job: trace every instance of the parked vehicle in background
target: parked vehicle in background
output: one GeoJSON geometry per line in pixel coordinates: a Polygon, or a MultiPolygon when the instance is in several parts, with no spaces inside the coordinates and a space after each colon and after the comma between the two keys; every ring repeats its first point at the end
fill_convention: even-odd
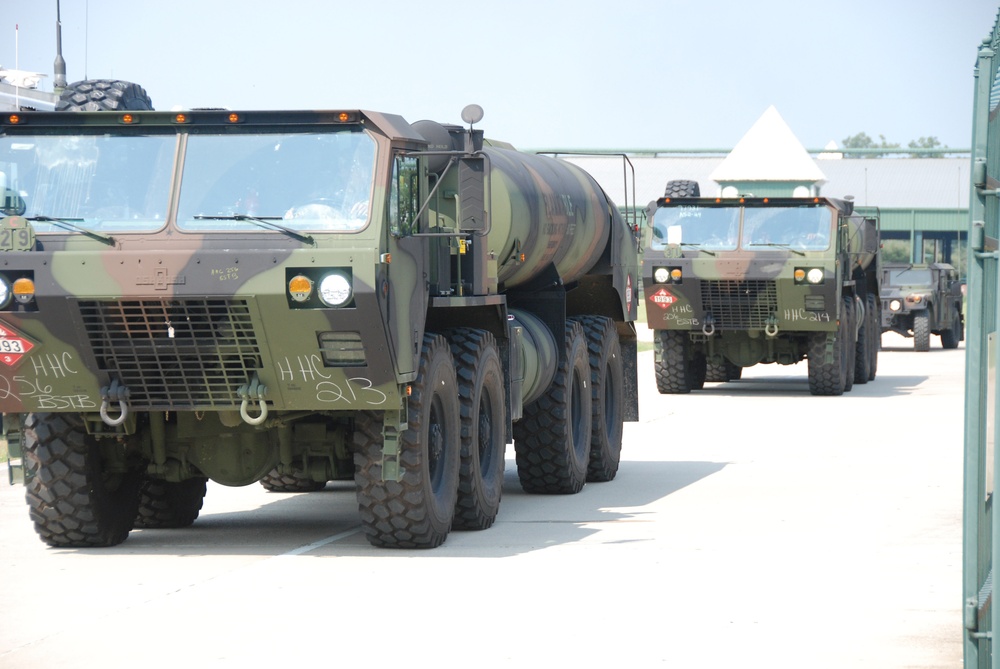
{"type": "Polygon", "coordinates": [[[940,336],[942,348],[954,350],[964,338],[964,324],[962,282],[956,269],[949,264],[943,263],[918,264],[906,263],[885,263],[883,267],[881,332],[891,331],[914,339],[914,351],[927,352],[930,347],[930,338],[932,334],[940,336]]]}
{"type": "Polygon", "coordinates": [[[855,214],[852,201],[821,197],[795,198],[703,198],[695,181],[671,181],[665,195],[647,208],[648,229],[642,269],[648,327],[654,330],[656,382],[661,393],[685,393],[701,388],[705,382],[738,379],[743,368],[762,363],[793,364],[807,359],[810,392],[815,395],[838,395],[875,378],[879,345],[879,219],[855,214]]]}

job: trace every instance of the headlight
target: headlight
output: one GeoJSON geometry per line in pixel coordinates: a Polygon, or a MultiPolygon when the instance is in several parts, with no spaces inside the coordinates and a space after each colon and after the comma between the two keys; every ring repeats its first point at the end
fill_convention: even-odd
{"type": "Polygon", "coordinates": [[[824,271],[820,268],[795,268],[793,272],[793,279],[797,284],[807,283],[815,285],[824,283],[824,271]]]}
{"type": "Polygon", "coordinates": [[[322,302],[328,306],[335,307],[339,307],[348,303],[352,296],[352,289],[350,281],[344,274],[338,273],[331,273],[323,277],[319,284],[319,289],[318,294],[322,302]]]}
{"type": "Polygon", "coordinates": [[[680,268],[674,268],[656,267],[653,273],[654,280],[658,283],[665,283],[669,282],[678,283],[682,283],[683,273],[680,268]]]}
{"type": "Polygon", "coordinates": [[[889,309],[892,311],[899,311],[901,307],[901,303],[898,299],[894,299],[889,302],[889,309]]]}
{"type": "Polygon", "coordinates": [[[5,308],[9,305],[12,296],[11,287],[7,280],[0,276],[0,308],[5,308]]]}

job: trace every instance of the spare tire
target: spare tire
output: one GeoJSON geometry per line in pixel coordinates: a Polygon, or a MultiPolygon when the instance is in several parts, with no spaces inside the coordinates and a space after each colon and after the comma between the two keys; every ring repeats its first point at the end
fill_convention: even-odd
{"type": "Polygon", "coordinates": [[[665,197],[675,198],[676,197],[700,197],[700,188],[697,181],[689,180],[673,180],[667,182],[665,192],[665,197]]]}
{"type": "Polygon", "coordinates": [[[134,83],[118,80],[102,80],[85,80],[72,83],[64,89],[56,106],[55,111],[106,111],[129,110],[153,110],[151,98],[142,87],[134,83]]]}

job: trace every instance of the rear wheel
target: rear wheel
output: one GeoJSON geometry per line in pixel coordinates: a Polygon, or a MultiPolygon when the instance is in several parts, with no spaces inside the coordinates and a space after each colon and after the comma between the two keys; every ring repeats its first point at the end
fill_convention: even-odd
{"type": "Polygon", "coordinates": [[[588,345],[591,376],[592,417],[590,459],[587,472],[587,482],[605,482],[614,479],[619,468],[623,434],[624,390],[624,372],[620,342],[614,321],[610,317],[586,316],[578,319],[584,328],[588,345]]]}
{"type": "Polygon", "coordinates": [[[76,414],[32,413],[27,416],[24,427],[24,454],[26,469],[26,499],[36,531],[46,544],[61,547],[103,547],[117,545],[125,540],[133,526],[139,509],[140,489],[144,474],[139,467],[110,467],[97,440],[87,433],[82,418],[76,414]]]}
{"type": "Polygon", "coordinates": [[[858,334],[857,325],[857,312],[855,308],[855,300],[853,296],[844,296],[842,302],[843,310],[841,322],[846,322],[846,329],[842,329],[844,340],[843,348],[844,352],[844,372],[845,378],[844,391],[848,392],[853,388],[855,376],[855,369],[856,347],[858,334]]]}
{"type": "Polygon", "coordinates": [[[929,309],[914,313],[914,323],[913,327],[914,333],[914,350],[918,352],[927,352],[930,348],[930,324],[929,309]]]}
{"type": "Polygon", "coordinates": [[[855,348],[854,373],[854,383],[861,384],[866,384],[871,377],[871,366],[872,358],[871,353],[872,341],[871,332],[873,325],[869,302],[866,297],[863,313],[863,318],[857,333],[857,340],[855,348]]]}
{"type": "Polygon", "coordinates": [[[590,455],[592,418],[592,397],[588,384],[590,380],[590,366],[585,334],[580,323],[568,320],[564,343],[565,349],[550,387],[542,396],[524,408],[522,419],[514,425],[515,450],[518,475],[523,489],[530,493],[557,494],[572,494],[580,491],[586,482],[590,455]]]}
{"type": "Polygon", "coordinates": [[[488,528],[494,523],[500,505],[505,465],[506,426],[505,389],[502,365],[494,336],[487,331],[463,328],[451,332],[449,338],[455,362],[461,415],[461,456],[457,505],[452,527],[457,530],[480,530],[488,528]]]}
{"type": "Polygon", "coordinates": [[[957,308],[952,315],[951,327],[941,331],[940,336],[943,349],[953,349],[957,348],[961,339],[961,319],[957,308]]]}
{"type": "Polygon", "coordinates": [[[178,482],[170,482],[147,478],[142,482],[139,507],[135,522],[135,527],[148,528],[180,528],[190,526],[199,515],[207,489],[207,479],[196,478],[178,482]]]}
{"type": "Polygon", "coordinates": [[[310,478],[293,474],[280,474],[277,469],[273,469],[259,481],[261,485],[267,492],[283,493],[288,493],[311,492],[322,490],[326,486],[326,482],[316,481],[310,478]]]}
{"type": "Polygon", "coordinates": [[[407,402],[407,420],[404,431],[398,435],[398,458],[399,476],[384,476],[383,431],[383,413],[362,411],[356,414],[354,428],[355,476],[362,527],[370,543],[380,547],[411,548],[434,548],[445,540],[453,522],[458,492],[460,453],[460,412],[455,371],[449,344],[443,336],[428,333],[424,337],[417,378],[407,402]]]}
{"type": "Polygon", "coordinates": [[[877,373],[879,352],[881,347],[881,303],[877,296],[870,293],[867,297],[867,307],[866,312],[871,314],[870,346],[869,351],[870,356],[869,373],[869,380],[875,380],[877,373]]]}

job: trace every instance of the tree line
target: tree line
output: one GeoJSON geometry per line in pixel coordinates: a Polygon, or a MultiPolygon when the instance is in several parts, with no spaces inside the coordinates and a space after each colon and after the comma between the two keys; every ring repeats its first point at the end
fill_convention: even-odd
{"type": "MultiPolygon", "coordinates": [[[[892,153],[899,154],[902,147],[899,143],[889,143],[884,135],[880,135],[877,142],[866,133],[860,132],[841,141],[841,147],[846,158],[877,158],[889,155],[889,151],[882,153],[873,150],[880,149],[893,150],[892,153]],[[848,149],[865,149],[869,150],[862,153],[851,153],[848,149]]],[[[937,149],[941,150],[948,149],[934,135],[913,140],[908,143],[907,148],[920,150],[937,149]]],[[[912,158],[922,158],[933,157],[938,154],[919,151],[908,155],[912,158]]]]}

